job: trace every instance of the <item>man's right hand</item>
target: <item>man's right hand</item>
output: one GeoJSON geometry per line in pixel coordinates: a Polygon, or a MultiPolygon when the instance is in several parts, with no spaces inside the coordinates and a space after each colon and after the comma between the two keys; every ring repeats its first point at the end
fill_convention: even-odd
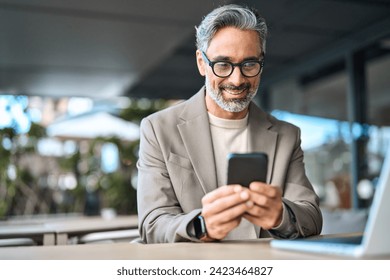
{"type": "Polygon", "coordinates": [[[223,186],[205,195],[202,199],[202,206],[203,206],[201,215],[204,217],[206,225],[208,240],[220,240],[226,237],[228,233],[238,226],[241,221],[241,216],[249,209],[253,206],[253,202],[249,200],[250,197],[249,190],[239,185],[226,185],[228,186],[223,186]]]}

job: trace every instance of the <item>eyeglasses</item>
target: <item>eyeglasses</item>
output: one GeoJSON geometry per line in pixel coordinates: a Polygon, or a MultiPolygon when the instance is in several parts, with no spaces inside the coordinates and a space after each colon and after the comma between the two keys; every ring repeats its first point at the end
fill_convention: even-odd
{"type": "Polygon", "coordinates": [[[207,63],[212,69],[213,73],[217,76],[221,78],[225,78],[230,76],[233,72],[235,67],[238,66],[240,69],[242,75],[246,77],[254,77],[258,75],[261,71],[264,65],[264,59],[260,60],[252,60],[244,61],[240,63],[234,63],[227,61],[216,61],[212,62],[207,58],[206,54],[202,51],[202,55],[207,63]]]}

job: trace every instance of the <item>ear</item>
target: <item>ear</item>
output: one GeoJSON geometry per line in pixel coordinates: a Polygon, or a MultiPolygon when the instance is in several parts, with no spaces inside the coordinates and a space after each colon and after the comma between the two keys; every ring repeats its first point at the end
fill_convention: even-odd
{"type": "Polygon", "coordinates": [[[197,50],[196,53],[196,59],[198,68],[200,75],[205,76],[206,72],[205,70],[206,64],[203,59],[202,54],[200,50],[197,50]]]}

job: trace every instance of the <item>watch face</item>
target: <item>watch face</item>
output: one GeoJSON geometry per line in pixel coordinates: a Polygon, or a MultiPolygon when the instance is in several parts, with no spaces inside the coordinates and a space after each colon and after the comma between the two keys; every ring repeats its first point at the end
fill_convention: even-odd
{"type": "Polygon", "coordinates": [[[205,224],[204,219],[203,217],[199,215],[194,220],[194,226],[195,234],[198,239],[200,239],[206,236],[207,233],[205,224]]]}

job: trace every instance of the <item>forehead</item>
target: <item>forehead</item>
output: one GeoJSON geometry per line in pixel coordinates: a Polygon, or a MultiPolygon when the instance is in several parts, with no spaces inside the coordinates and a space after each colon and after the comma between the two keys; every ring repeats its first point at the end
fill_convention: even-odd
{"type": "Polygon", "coordinates": [[[257,32],[252,30],[241,30],[237,28],[231,27],[224,27],[216,32],[214,36],[210,42],[207,52],[210,56],[225,56],[240,59],[247,57],[254,56],[259,57],[262,51],[259,37],[257,32]]]}

